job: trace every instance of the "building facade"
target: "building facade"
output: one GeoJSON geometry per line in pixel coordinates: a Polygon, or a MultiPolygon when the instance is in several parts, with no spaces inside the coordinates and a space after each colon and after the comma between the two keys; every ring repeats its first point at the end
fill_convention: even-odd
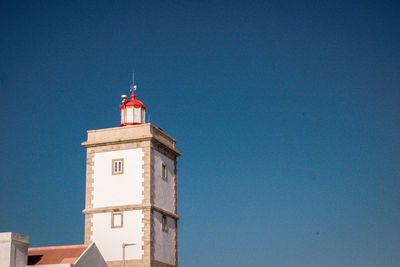
{"type": "Polygon", "coordinates": [[[121,107],[121,122],[119,127],[88,131],[87,141],[81,144],[87,149],[86,187],[85,220],[85,243],[95,242],[106,261],[110,267],[124,266],[178,266],[178,251],[177,242],[178,232],[177,197],[177,158],[181,155],[176,148],[176,140],[169,136],[161,129],[149,123],[145,123],[145,113],[146,107],[132,93],[130,101],[124,95],[121,107]]]}
{"type": "Polygon", "coordinates": [[[101,254],[97,247],[94,243],[77,245],[62,246],[40,247],[29,248],[29,237],[22,234],[10,232],[0,233],[0,267],[27,267],[32,266],[55,267],[107,267],[107,264],[101,254]]]}

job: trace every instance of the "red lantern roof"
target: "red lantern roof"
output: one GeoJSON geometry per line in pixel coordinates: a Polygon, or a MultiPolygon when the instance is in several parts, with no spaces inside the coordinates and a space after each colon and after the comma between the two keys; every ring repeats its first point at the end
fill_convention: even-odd
{"type": "Polygon", "coordinates": [[[131,98],[130,100],[123,102],[123,103],[120,107],[120,109],[124,108],[128,106],[131,106],[145,109],[146,111],[146,106],[140,101],[135,98],[135,94],[133,93],[132,92],[131,98]]]}

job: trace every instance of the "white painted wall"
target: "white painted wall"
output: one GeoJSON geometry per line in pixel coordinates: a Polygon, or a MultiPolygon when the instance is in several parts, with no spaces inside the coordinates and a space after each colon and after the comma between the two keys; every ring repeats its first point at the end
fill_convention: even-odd
{"type": "Polygon", "coordinates": [[[29,237],[21,234],[10,232],[0,233],[0,267],[26,267],[27,261],[28,249],[29,241],[29,237]]]}
{"type": "Polygon", "coordinates": [[[92,241],[95,242],[101,253],[106,261],[117,260],[122,260],[122,243],[134,243],[134,246],[127,246],[125,250],[126,255],[126,259],[141,259],[144,252],[142,249],[143,244],[142,240],[143,234],[142,230],[143,228],[142,218],[144,217],[142,210],[133,210],[129,211],[124,211],[123,216],[123,228],[111,228],[111,213],[101,213],[93,214],[92,241]]]}
{"type": "Polygon", "coordinates": [[[155,260],[170,264],[175,266],[175,241],[176,233],[175,220],[172,218],[167,216],[168,231],[164,232],[162,229],[162,214],[158,212],[154,211],[153,215],[154,223],[154,249],[155,247],[154,254],[155,260]]]}
{"type": "Polygon", "coordinates": [[[143,174],[143,167],[144,161],[142,160],[144,153],[140,147],[136,149],[122,150],[117,151],[103,152],[95,153],[94,157],[93,176],[93,198],[92,203],[94,208],[133,204],[141,204],[144,197],[142,193],[143,189],[142,182],[144,181],[143,174]],[[112,160],[122,158],[124,159],[124,174],[112,175],[112,160]]]}
{"type": "Polygon", "coordinates": [[[174,198],[175,196],[175,178],[176,180],[175,171],[175,165],[174,161],[159,152],[155,150],[154,151],[154,203],[155,205],[161,208],[171,212],[175,212],[174,198]],[[167,180],[162,178],[162,166],[163,162],[167,168],[167,180]]]}
{"type": "MultiPolygon", "coordinates": [[[[4,266],[8,267],[11,266],[11,242],[5,242],[4,240],[0,240],[0,266],[4,266]]],[[[0,233],[0,237],[1,239],[1,235],[0,233]]]]}

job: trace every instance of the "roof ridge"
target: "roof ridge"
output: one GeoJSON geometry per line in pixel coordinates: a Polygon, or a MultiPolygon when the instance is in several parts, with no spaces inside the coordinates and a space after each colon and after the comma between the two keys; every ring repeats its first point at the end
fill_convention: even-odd
{"type": "Polygon", "coordinates": [[[78,244],[76,245],[69,245],[55,246],[39,247],[31,247],[27,249],[29,250],[52,250],[56,249],[71,248],[80,248],[87,247],[91,244],[78,244]]]}

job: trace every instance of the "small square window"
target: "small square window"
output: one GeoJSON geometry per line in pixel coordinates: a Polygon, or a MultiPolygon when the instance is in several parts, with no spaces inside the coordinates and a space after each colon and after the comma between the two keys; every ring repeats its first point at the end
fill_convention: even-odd
{"type": "Polygon", "coordinates": [[[166,215],[163,215],[162,218],[162,230],[165,232],[169,231],[168,230],[167,218],[166,215]]]}
{"type": "Polygon", "coordinates": [[[162,164],[162,178],[166,180],[167,178],[167,168],[165,164],[162,164]]]}
{"type": "Polygon", "coordinates": [[[112,175],[114,175],[123,174],[124,172],[124,159],[113,159],[112,162],[112,175]]]}
{"type": "Polygon", "coordinates": [[[123,226],[123,213],[121,212],[113,212],[111,218],[112,216],[111,221],[111,228],[122,228],[123,226]]]}

